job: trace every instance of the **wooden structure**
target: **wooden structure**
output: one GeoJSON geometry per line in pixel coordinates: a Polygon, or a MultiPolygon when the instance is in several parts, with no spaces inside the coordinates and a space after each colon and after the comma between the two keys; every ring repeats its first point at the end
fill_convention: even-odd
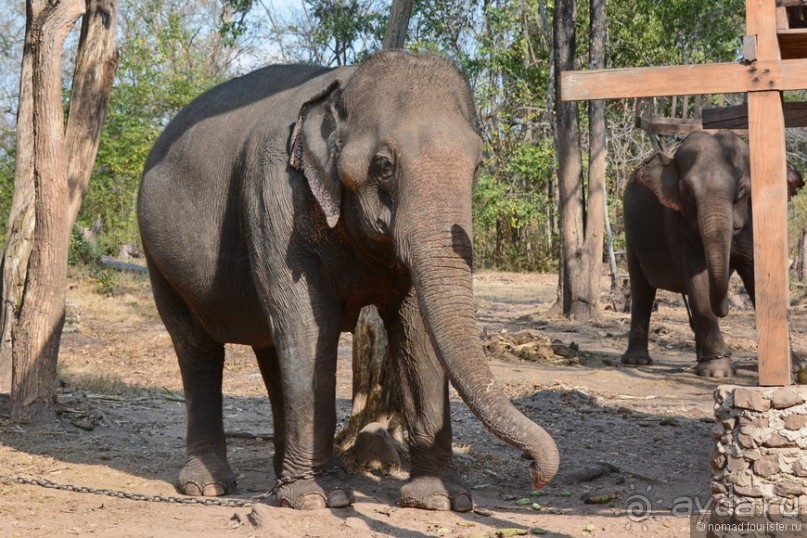
{"type": "MultiPolygon", "coordinates": [[[[566,100],[585,100],[724,93],[747,93],[747,106],[734,111],[735,116],[747,119],[751,161],[755,262],[756,312],[758,336],[759,384],[767,386],[788,385],[792,380],[788,324],[789,296],[787,266],[787,193],[784,130],[786,125],[781,91],[807,89],[807,29],[804,22],[807,0],[746,0],[746,35],[743,40],[744,62],[734,63],[563,72],[561,83],[561,99],[566,100]]],[[[746,121],[734,119],[742,126],[746,121]]]]}

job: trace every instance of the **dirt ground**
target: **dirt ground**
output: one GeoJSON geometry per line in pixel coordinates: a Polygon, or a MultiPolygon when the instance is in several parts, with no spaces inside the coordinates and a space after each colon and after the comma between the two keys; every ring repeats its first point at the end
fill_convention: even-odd
{"type": "MultiPolygon", "coordinates": [[[[461,472],[474,491],[476,511],[464,514],[421,511],[397,507],[397,492],[407,473],[352,475],[357,501],[351,508],[302,512],[274,507],[274,499],[259,508],[191,505],[142,501],[0,481],[0,536],[339,536],[457,537],[506,536],[520,532],[534,535],[591,537],[644,536],[668,537],[689,536],[689,519],[681,516],[681,506],[708,504],[710,435],[713,418],[713,391],[720,382],[694,376],[694,343],[680,297],[662,292],[651,325],[654,366],[623,368],[618,361],[627,344],[630,316],[620,311],[623,297],[604,294],[602,322],[583,324],[548,316],[557,280],[556,275],[480,273],[475,283],[480,332],[488,344],[490,363],[502,389],[526,415],[546,428],[558,442],[562,460],[559,476],[540,492],[531,492],[527,463],[518,452],[486,432],[452,389],[452,411],[457,461],[461,472]]],[[[7,395],[0,395],[0,474],[40,479],[87,488],[120,490],[150,496],[177,496],[173,482],[184,461],[184,408],[179,374],[168,337],[154,309],[146,280],[130,276],[118,277],[114,297],[98,293],[110,282],[89,282],[73,274],[69,294],[69,326],[63,338],[60,360],[59,420],[41,427],[10,424],[7,395]]],[[[273,426],[269,406],[258,370],[248,349],[229,346],[225,378],[225,415],[231,463],[239,478],[239,493],[231,498],[244,499],[267,491],[276,481],[271,468],[273,426]]],[[[737,384],[755,384],[756,375],[754,318],[748,303],[738,298],[722,328],[738,364],[737,384]]],[[[344,424],[350,412],[350,335],[343,335],[338,375],[339,421],[344,424]]],[[[807,324],[799,304],[792,309],[792,347],[804,355],[807,324]]]]}

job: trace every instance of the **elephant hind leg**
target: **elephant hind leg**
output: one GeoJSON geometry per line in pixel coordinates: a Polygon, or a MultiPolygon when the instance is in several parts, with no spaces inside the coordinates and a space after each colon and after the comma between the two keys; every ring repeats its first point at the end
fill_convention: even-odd
{"type": "Polygon", "coordinates": [[[223,409],[222,382],[224,359],[224,345],[211,339],[178,295],[154,268],[150,267],[152,286],[158,310],[171,337],[178,360],[183,383],[187,417],[186,447],[188,460],[179,475],[177,487],[184,494],[202,496],[217,496],[233,493],[237,486],[235,476],[227,462],[226,443],[223,422],[223,409]]]}
{"type": "Polygon", "coordinates": [[[274,471],[277,477],[281,476],[286,443],[284,401],[282,389],[282,381],[277,353],[274,347],[260,349],[254,348],[255,353],[262,377],[268,393],[272,409],[275,450],[273,460],[274,471]]]}
{"type": "Polygon", "coordinates": [[[187,413],[187,451],[189,459],[179,475],[178,484],[180,491],[189,495],[218,496],[233,493],[237,486],[235,476],[227,461],[226,442],[223,424],[223,412],[222,379],[224,356],[223,345],[205,341],[198,334],[194,337],[174,337],[183,382],[187,413]]]}
{"type": "Polygon", "coordinates": [[[648,335],[651,313],[657,290],[647,281],[635,256],[629,252],[628,259],[631,295],[631,325],[628,348],[621,358],[623,364],[636,366],[653,364],[648,351],[648,335]]]}

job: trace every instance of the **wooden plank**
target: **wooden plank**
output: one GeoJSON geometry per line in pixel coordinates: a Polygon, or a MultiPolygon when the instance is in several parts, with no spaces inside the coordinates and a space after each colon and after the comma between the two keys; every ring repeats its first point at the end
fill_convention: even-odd
{"type": "Polygon", "coordinates": [[[777,29],[785,29],[789,28],[789,24],[787,12],[787,8],[782,6],[777,6],[776,11],[776,25],[777,29]]]}
{"type": "Polygon", "coordinates": [[[561,74],[561,99],[565,101],[647,97],[665,95],[689,95],[703,93],[739,93],[748,91],[795,90],[807,88],[807,59],[776,61],[760,60],[749,65],[735,63],[614,69],[581,71],[566,71],[561,74]]]}
{"type": "Polygon", "coordinates": [[[776,33],[777,24],[776,7],[775,3],[770,0],[746,0],[746,34],[757,36],[756,50],[757,54],[757,60],[780,60],[780,55],[778,39],[776,33]]]}
{"type": "Polygon", "coordinates": [[[635,126],[649,133],[665,135],[685,135],[703,129],[700,121],[689,119],[671,118],[660,116],[654,116],[650,118],[640,117],[635,117],[635,126]]]}
{"type": "MultiPolygon", "coordinates": [[[[702,124],[704,129],[746,129],[748,126],[748,108],[746,103],[728,107],[705,108],[702,112],[702,124]]],[[[807,127],[807,102],[785,102],[783,105],[786,128],[807,127]]]]}
{"type": "Polygon", "coordinates": [[[795,59],[807,57],[807,28],[797,28],[799,29],[779,30],[777,33],[782,59],[795,59]]]}
{"type": "Polygon", "coordinates": [[[754,231],[756,307],[758,341],[759,384],[763,386],[779,386],[791,384],[790,352],[788,326],[788,305],[789,297],[787,267],[787,192],[784,132],[784,118],[780,93],[776,91],[749,93],[749,142],[751,153],[751,189],[754,231]]]}

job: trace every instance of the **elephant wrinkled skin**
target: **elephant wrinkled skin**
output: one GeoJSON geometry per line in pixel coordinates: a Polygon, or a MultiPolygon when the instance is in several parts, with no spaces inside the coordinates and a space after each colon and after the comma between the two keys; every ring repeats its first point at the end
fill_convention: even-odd
{"type": "MultiPolygon", "coordinates": [[[[729,278],[735,270],[740,277],[751,299],[755,301],[749,153],[747,144],[730,132],[709,133],[695,132],[683,141],[672,159],[660,154],[655,155],[636,170],[626,188],[624,195],[624,214],[631,293],[631,327],[628,348],[622,358],[622,363],[634,365],[651,364],[648,348],[649,322],[657,288],[686,294],[691,310],[691,323],[695,336],[698,375],[710,377],[730,377],[732,373],[731,353],[720,332],[718,318],[727,315],[729,278]]],[[[792,196],[803,183],[797,171],[788,166],[788,193],[792,196]]]]}
{"type": "Polygon", "coordinates": [[[400,391],[409,434],[412,475],[401,491],[402,506],[470,511],[473,498],[454,467],[448,399],[449,379],[478,418],[498,437],[525,451],[533,460],[531,472],[537,488],[549,481],[558,469],[558,451],[550,435],[516,410],[501,391],[490,390],[493,379],[482,352],[474,318],[472,295],[471,191],[482,152],[469,85],[453,65],[434,56],[397,51],[375,54],[359,67],[270,66],[211,89],[179,113],[158,140],[147,161],[138,201],[141,232],[156,303],[178,356],[186,398],[188,463],[179,475],[179,489],[191,495],[221,495],[234,491],[236,478],[228,465],[222,417],[222,374],[225,342],[252,346],[270,398],[275,427],[275,467],[280,505],[306,509],[349,505],[354,498],[334,455],[336,354],[340,332],[353,330],[361,306],[376,304],[388,330],[394,381],[400,391]]]}

